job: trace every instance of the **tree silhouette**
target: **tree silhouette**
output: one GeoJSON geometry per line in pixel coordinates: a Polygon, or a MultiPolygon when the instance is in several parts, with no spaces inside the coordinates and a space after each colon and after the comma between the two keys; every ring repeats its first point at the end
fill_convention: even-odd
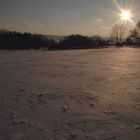
{"type": "Polygon", "coordinates": [[[116,45],[121,45],[124,41],[126,33],[126,29],[123,24],[115,24],[112,28],[111,36],[112,40],[114,40],[116,43],[116,45]]]}
{"type": "Polygon", "coordinates": [[[50,46],[56,45],[55,41],[49,40],[44,36],[42,35],[27,33],[28,32],[24,33],[14,32],[4,30],[0,30],[0,49],[31,49],[48,48],[50,46]]]}
{"type": "Polygon", "coordinates": [[[136,26],[132,31],[131,29],[130,34],[127,39],[127,44],[132,45],[139,45],[140,43],[140,20],[136,25],[136,26]]]}
{"type": "Polygon", "coordinates": [[[80,49],[89,48],[92,42],[92,39],[87,37],[88,36],[76,35],[71,35],[69,36],[63,40],[59,42],[59,45],[60,49],[80,49]]]}
{"type": "Polygon", "coordinates": [[[46,48],[50,50],[55,50],[72,49],[82,49],[97,48],[104,47],[109,44],[108,43],[100,37],[98,36],[89,37],[80,35],[72,35],[68,36],[62,40],[58,42],[55,41],[51,39],[47,39],[47,37],[43,35],[27,33],[26,31],[25,33],[13,32],[4,30],[0,30],[0,49],[35,49],[46,48]]]}

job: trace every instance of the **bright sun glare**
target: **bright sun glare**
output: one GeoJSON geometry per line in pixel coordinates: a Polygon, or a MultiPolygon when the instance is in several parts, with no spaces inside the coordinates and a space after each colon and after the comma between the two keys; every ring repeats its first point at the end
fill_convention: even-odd
{"type": "Polygon", "coordinates": [[[124,5],[119,5],[121,4],[117,1],[119,0],[113,0],[115,4],[119,11],[120,12],[114,12],[118,14],[117,15],[119,16],[119,19],[115,22],[118,23],[122,23],[120,24],[125,23],[133,23],[131,24],[135,26],[135,24],[134,20],[133,20],[135,16],[134,11],[135,13],[135,7],[134,9],[133,1],[128,4],[127,3],[124,5]]]}
{"type": "Polygon", "coordinates": [[[128,10],[122,10],[120,15],[122,20],[127,21],[131,20],[132,15],[130,11],[128,10]]]}

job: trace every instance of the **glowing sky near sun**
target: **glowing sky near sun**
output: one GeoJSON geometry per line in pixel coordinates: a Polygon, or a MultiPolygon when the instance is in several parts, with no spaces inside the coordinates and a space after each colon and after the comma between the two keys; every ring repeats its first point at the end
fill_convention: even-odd
{"type": "MultiPolygon", "coordinates": [[[[34,33],[62,35],[74,34],[78,34],[89,35],[98,34],[104,36],[108,36],[108,35],[113,24],[117,21],[119,17],[115,12],[119,12],[119,6],[125,7],[135,7],[135,15],[140,14],[140,0],[0,0],[0,28],[5,28],[11,30],[21,31],[23,32],[28,31],[34,33]]],[[[135,16],[133,18],[134,22],[137,22],[139,19],[135,16]]],[[[133,25],[128,24],[128,28],[132,28],[133,25]]],[[[128,13],[125,13],[128,17],[128,13]]]]}

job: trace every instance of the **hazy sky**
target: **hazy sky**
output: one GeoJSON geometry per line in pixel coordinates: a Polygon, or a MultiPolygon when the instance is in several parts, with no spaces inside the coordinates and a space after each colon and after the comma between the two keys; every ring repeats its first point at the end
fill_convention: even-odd
{"type": "MultiPolygon", "coordinates": [[[[118,20],[118,15],[113,12],[119,12],[119,10],[115,4],[114,0],[0,0],[0,28],[4,28],[6,29],[19,31],[26,32],[26,31],[34,33],[38,33],[56,35],[61,35],[76,34],[91,35],[96,34],[104,36],[108,36],[110,31],[111,26],[118,20]]],[[[136,16],[140,17],[137,13],[140,13],[140,0],[118,0],[118,3],[120,3],[120,5],[124,5],[126,2],[130,6],[131,3],[133,3],[133,8],[135,8],[135,15],[136,16]]],[[[135,16],[134,20],[136,22],[139,20],[135,16]]],[[[130,22],[128,26],[132,27],[130,22]]]]}

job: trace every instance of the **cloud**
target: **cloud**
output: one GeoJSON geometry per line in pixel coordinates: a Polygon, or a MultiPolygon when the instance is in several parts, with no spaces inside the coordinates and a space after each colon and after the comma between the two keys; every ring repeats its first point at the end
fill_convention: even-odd
{"type": "Polygon", "coordinates": [[[103,22],[103,19],[99,18],[97,18],[97,22],[103,22]]]}
{"type": "Polygon", "coordinates": [[[22,32],[29,31],[33,28],[31,23],[24,21],[14,21],[5,19],[0,17],[0,29],[4,29],[13,31],[17,31],[22,32]]]}
{"type": "Polygon", "coordinates": [[[32,24],[28,22],[24,21],[19,21],[21,22],[17,22],[15,23],[21,26],[30,26],[28,27],[32,26],[32,24]]]}
{"type": "Polygon", "coordinates": [[[5,28],[13,26],[13,24],[5,19],[1,17],[0,18],[0,28],[5,28]]]}
{"type": "Polygon", "coordinates": [[[102,29],[106,30],[110,30],[111,28],[107,26],[101,26],[102,29]]]}

